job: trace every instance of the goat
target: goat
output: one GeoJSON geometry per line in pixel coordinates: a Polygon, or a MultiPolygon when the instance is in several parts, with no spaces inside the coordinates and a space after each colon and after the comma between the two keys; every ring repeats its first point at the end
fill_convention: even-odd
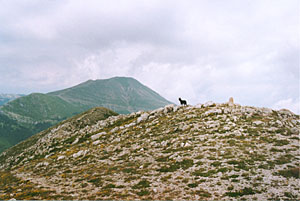
{"type": "Polygon", "coordinates": [[[187,106],[187,101],[185,100],[181,100],[183,99],[179,98],[180,104],[183,105],[187,106]]]}

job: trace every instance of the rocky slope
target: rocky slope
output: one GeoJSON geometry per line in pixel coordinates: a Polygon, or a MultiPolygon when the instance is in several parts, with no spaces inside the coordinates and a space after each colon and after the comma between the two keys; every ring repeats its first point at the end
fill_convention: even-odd
{"type": "MultiPolygon", "coordinates": [[[[300,124],[299,115],[294,114],[287,110],[274,111],[270,109],[242,106],[235,104],[219,104],[208,102],[208,103],[185,107],[170,105],[150,112],[138,112],[127,115],[112,116],[104,120],[95,120],[87,125],[79,116],[72,120],[65,122],[39,134],[8,150],[0,155],[0,168],[4,171],[0,172],[0,199],[119,199],[204,199],[213,200],[246,199],[260,200],[273,199],[299,199],[299,156],[299,136],[300,124]]],[[[86,122],[91,117],[85,115],[86,122]]]]}

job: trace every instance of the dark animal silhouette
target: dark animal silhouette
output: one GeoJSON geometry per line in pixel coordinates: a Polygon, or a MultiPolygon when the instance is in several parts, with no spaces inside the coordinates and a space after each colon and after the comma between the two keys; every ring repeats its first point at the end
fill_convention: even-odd
{"type": "Polygon", "coordinates": [[[181,100],[183,99],[179,98],[180,104],[183,105],[187,106],[187,101],[185,100],[181,100]]]}

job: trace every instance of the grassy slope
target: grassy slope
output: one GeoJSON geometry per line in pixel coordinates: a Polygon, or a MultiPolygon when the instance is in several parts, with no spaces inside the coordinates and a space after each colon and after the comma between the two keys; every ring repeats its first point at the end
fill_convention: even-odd
{"type": "Polygon", "coordinates": [[[51,93],[49,95],[54,95],[60,97],[69,102],[77,105],[89,107],[102,106],[113,110],[119,113],[129,113],[134,111],[143,110],[151,110],[171,103],[163,98],[158,94],[152,90],[142,84],[136,80],[131,78],[117,77],[112,79],[91,81],[91,80],[71,88],[51,93]]]}
{"type": "Polygon", "coordinates": [[[10,147],[18,142],[27,138],[32,135],[32,130],[21,125],[16,121],[8,117],[0,112],[0,153],[4,150],[10,147]]]}
{"type": "Polygon", "coordinates": [[[22,94],[0,94],[0,106],[5,104],[6,103],[22,96],[25,96],[22,94]]]}
{"type": "Polygon", "coordinates": [[[21,116],[28,117],[33,121],[54,120],[61,120],[73,115],[79,112],[81,108],[74,106],[58,97],[39,93],[34,93],[27,96],[17,99],[6,104],[2,107],[2,111],[6,112],[11,113],[17,114],[21,116]]]}

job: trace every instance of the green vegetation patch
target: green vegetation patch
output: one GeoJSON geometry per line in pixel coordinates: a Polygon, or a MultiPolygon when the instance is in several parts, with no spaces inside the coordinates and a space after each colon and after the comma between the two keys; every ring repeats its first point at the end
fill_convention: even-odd
{"type": "Polygon", "coordinates": [[[142,190],[136,193],[136,194],[140,196],[145,196],[150,194],[151,193],[147,190],[142,190]]]}
{"type": "Polygon", "coordinates": [[[145,179],[143,180],[142,180],[137,184],[132,187],[133,189],[137,189],[150,187],[150,185],[151,183],[145,179]]]}
{"type": "Polygon", "coordinates": [[[226,192],[225,195],[231,197],[238,197],[246,195],[251,195],[256,194],[256,191],[251,188],[245,187],[245,188],[238,191],[232,192],[226,192]]]}
{"type": "Polygon", "coordinates": [[[210,198],[212,196],[211,193],[208,192],[202,189],[201,190],[197,190],[196,189],[195,194],[200,196],[201,197],[206,198],[210,198]]]}
{"type": "Polygon", "coordinates": [[[234,167],[238,169],[249,170],[249,168],[246,164],[245,161],[243,161],[231,160],[226,163],[234,165],[234,167]]]}
{"type": "Polygon", "coordinates": [[[194,188],[198,186],[198,183],[191,183],[187,185],[189,188],[194,188]]]}
{"type": "Polygon", "coordinates": [[[98,187],[101,186],[102,186],[103,183],[101,178],[97,177],[99,178],[93,178],[87,181],[93,184],[98,187]]]}
{"type": "Polygon", "coordinates": [[[159,168],[158,171],[163,172],[173,172],[181,168],[185,170],[193,166],[194,164],[193,160],[191,159],[184,159],[183,161],[179,162],[174,162],[162,167],[163,168],[159,168]]]}
{"type": "Polygon", "coordinates": [[[196,170],[195,172],[191,173],[196,176],[206,177],[210,177],[218,172],[215,170],[210,170],[206,171],[204,168],[200,168],[202,169],[196,170]]]}
{"type": "Polygon", "coordinates": [[[280,156],[275,160],[274,161],[275,164],[280,165],[292,162],[292,159],[295,157],[289,154],[285,154],[287,155],[282,155],[280,156]]]}
{"type": "Polygon", "coordinates": [[[276,140],[274,144],[276,146],[282,146],[290,144],[289,143],[289,141],[287,140],[276,140]]]}

